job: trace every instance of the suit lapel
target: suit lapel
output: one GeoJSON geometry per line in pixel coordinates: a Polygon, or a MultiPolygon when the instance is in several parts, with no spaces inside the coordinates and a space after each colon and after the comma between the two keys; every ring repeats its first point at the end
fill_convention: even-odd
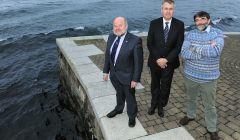
{"type": "Polygon", "coordinates": [[[164,37],[164,31],[163,27],[164,29],[163,24],[163,17],[161,17],[159,21],[159,25],[160,29],[159,28],[160,39],[161,37],[160,41],[161,40],[163,44],[165,44],[164,37]]]}
{"type": "Polygon", "coordinates": [[[116,37],[116,35],[112,34],[109,38],[109,42],[108,47],[110,53],[110,51],[111,47],[116,37]]]}
{"type": "Polygon", "coordinates": [[[129,33],[127,32],[124,39],[120,50],[117,58],[115,66],[117,66],[118,63],[121,58],[121,57],[126,50],[128,49],[127,45],[129,41],[129,37],[130,37],[129,33]]]}
{"type": "Polygon", "coordinates": [[[116,37],[116,35],[112,34],[111,34],[108,39],[108,41],[107,48],[106,48],[108,52],[110,60],[110,64],[114,64],[113,63],[111,59],[111,47],[116,37]]]}

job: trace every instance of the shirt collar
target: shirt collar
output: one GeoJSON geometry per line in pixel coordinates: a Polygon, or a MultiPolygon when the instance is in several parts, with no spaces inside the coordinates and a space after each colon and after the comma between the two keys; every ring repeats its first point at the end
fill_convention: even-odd
{"type": "Polygon", "coordinates": [[[207,25],[209,26],[204,30],[208,33],[210,32],[211,25],[207,25]]]}
{"type": "Polygon", "coordinates": [[[211,29],[211,25],[208,25],[206,29],[203,31],[199,31],[201,30],[197,29],[197,26],[196,29],[197,31],[203,33],[209,33],[211,29]]]}
{"type": "Polygon", "coordinates": [[[168,26],[169,25],[170,27],[172,19],[172,18],[168,21],[166,21],[163,17],[163,23],[165,26],[165,22],[169,22],[168,26]]]}

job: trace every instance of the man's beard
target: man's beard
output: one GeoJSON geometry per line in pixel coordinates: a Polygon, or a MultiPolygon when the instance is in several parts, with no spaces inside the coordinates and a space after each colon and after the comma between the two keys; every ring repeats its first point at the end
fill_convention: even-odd
{"type": "Polygon", "coordinates": [[[121,32],[115,32],[113,29],[113,33],[118,36],[121,36],[126,33],[127,30],[119,31],[121,32]]]}
{"type": "Polygon", "coordinates": [[[208,27],[208,24],[204,24],[206,25],[201,25],[197,26],[198,30],[203,31],[208,27]]]}

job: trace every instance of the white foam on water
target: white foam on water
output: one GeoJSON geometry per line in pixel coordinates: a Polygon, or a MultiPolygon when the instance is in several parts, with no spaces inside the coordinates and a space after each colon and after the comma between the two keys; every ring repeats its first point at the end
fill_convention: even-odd
{"type": "Polygon", "coordinates": [[[86,28],[84,26],[80,26],[73,29],[77,30],[84,30],[86,28]]]}

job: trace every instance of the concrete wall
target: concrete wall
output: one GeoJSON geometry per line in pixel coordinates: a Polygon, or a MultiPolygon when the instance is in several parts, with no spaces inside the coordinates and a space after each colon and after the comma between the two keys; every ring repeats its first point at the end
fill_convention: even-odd
{"type": "Polygon", "coordinates": [[[77,115],[78,119],[81,119],[77,122],[81,123],[77,125],[84,125],[79,127],[83,127],[92,133],[92,138],[96,138],[100,140],[104,139],[101,130],[97,121],[95,117],[94,112],[85,90],[84,89],[79,80],[73,71],[71,67],[64,56],[60,50],[59,53],[60,73],[60,81],[66,91],[65,97],[63,97],[67,103],[71,110],[72,111],[77,115]]]}

